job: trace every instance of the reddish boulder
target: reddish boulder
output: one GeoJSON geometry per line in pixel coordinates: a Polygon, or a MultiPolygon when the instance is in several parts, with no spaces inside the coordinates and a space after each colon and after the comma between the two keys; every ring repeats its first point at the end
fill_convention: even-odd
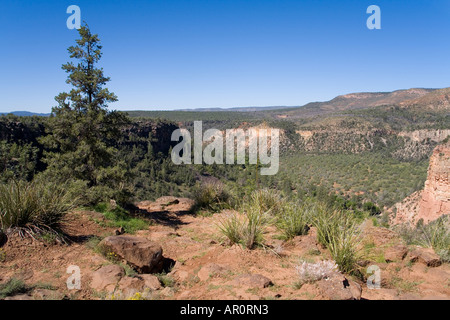
{"type": "Polygon", "coordinates": [[[418,247],[410,253],[410,260],[411,262],[415,262],[419,261],[419,262],[423,263],[429,267],[437,267],[441,265],[442,263],[440,257],[435,253],[433,249],[429,248],[424,248],[418,247]]]}
{"type": "Polygon", "coordinates": [[[94,290],[99,291],[106,291],[112,293],[115,289],[117,285],[120,280],[125,274],[125,272],[123,268],[117,265],[108,265],[102,267],[93,273],[92,276],[91,286],[94,290]]]}
{"type": "Polygon", "coordinates": [[[140,237],[125,236],[121,235],[119,236],[111,236],[104,239],[99,245],[99,246],[109,253],[113,253],[125,261],[139,273],[156,273],[161,271],[163,267],[162,247],[156,243],[140,237]]]}
{"type": "Polygon", "coordinates": [[[341,274],[336,272],[329,277],[325,279],[319,280],[317,283],[318,288],[321,290],[322,295],[330,300],[360,300],[362,293],[362,289],[360,285],[352,280],[348,280],[345,276],[341,274]]]}

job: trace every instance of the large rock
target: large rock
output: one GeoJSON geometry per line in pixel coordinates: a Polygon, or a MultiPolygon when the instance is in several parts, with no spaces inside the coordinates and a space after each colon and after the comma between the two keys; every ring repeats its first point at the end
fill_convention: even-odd
{"type": "Polygon", "coordinates": [[[169,274],[172,278],[179,282],[183,282],[188,280],[191,276],[191,275],[188,271],[175,269],[176,270],[172,270],[169,274]]]}
{"type": "Polygon", "coordinates": [[[162,286],[159,280],[156,276],[148,274],[143,274],[138,277],[144,281],[144,288],[147,288],[154,291],[154,290],[158,290],[162,288],[162,286]]]}
{"type": "Polygon", "coordinates": [[[144,281],[141,279],[137,277],[131,277],[127,276],[125,277],[124,277],[119,281],[117,290],[123,294],[127,296],[131,296],[135,293],[138,292],[142,292],[144,289],[144,281]]]}
{"type": "Polygon", "coordinates": [[[162,287],[160,282],[156,276],[148,274],[144,274],[134,277],[130,277],[128,276],[124,277],[119,281],[117,290],[122,293],[129,296],[137,292],[154,291],[161,289],[162,287]]]}
{"type": "Polygon", "coordinates": [[[93,273],[92,276],[91,286],[93,290],[100,291],[105,291],[110,293],[114,292],[117,285],[120,280],[125,274],[125,272],[123,268],[117,265],[108,265],[102,267],[93,273]]]}
{"type": "Polygon", "coordinates": [[[104,239],[99,245],[108,253],[113,253],[125,261],[139,273],[156,273],[161,271],[163,267],[162,247],[156,243],[140,237],[125,236],[121,235],[119,236],[111,236],[104,239]]]}
{"type": "Polygon", "coordinates": [[[147,211],[148,213],[171,212],[191,212],[195,205],[195,201],[187,198],[181,198],[170,196],[166,196],[160,198],[153,202],[149,201],[145,201],[137,203],[136,205],[139,209],[147,211]]]}
{"type": "Polygon", "coordinates": [[[362,290],[361,286],[352,280],[348,280],[345,276],[341,274],[336,272],[329,276],[328,278],[320,280],[317,283],[318,288],[320,289],[323,296],[331,300],[360,300],[361,298],[362,290]]]}
{"type": "Polygon", "coordinates": [[[442,262],[441,261],[440,257],[435,253],[433,249],[429,248],[422,248],[418,247],[410,253],[410,260],[411,262],[415,262],[419,261],[419,262],[423,263],[429,267],[436,267],[440,266],[442,262]]]}
{"type": "Polygon", "coordinates": [[[395,245],[386,249],[384,253],[385,260],[388,262],[400,261],[404,259],[408,252],[407,246],[400,244],[399,245],[395,245]]]}

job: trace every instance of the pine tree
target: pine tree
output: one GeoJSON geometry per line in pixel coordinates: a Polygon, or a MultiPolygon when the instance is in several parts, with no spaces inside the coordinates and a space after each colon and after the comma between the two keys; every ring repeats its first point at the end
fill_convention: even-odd
{"type": "Polygon", "coordinates": [[[66,82],[74,88],[69,92],[64,92],[55,97],[58,105],[52,109],[52,113],[49,123],[49,135],[42,140],[47,147],[46,160],[48,167],[47,171],[52,175],[64,180],[71,179],[85,181],[89,187],[101,185],[108,181],[122,182],[127,174],[115,158],[117,141],[120,137],[121,129],[129,121],[126,115],[116,111],[108,111],[108,104],[118,100],[115,94],[104,87],[111,79],[104,75],[103,68],[98,68],[97,65],[102,56],[100,41],[97,34],[92,34],[87,25],[83,25],[79,30],[80,39],[76,40],[76,45],[68,48],[70,58],[78,61],[65,64],[61,67],[68,75],[66,82]]]}

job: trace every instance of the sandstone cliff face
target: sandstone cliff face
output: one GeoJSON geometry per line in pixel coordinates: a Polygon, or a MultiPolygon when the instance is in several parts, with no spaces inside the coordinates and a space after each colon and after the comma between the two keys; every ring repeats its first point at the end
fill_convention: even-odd
{"type": "Polygon", "coordinates": [[[407,198],[401,203],[395,206],[396,215],[392,223],[397,224],[406,222],[415,223],[422,218],[425,223],[435,220],[441,216],[450,213],[450,143],[444,145],[440,145],[435,148],[431,157],[428,172],[428,176],[423,190],[415,193],[407,198]]]}
{"type": "Polygon", "coordinates": [[[450,184],[449,180],[450,174],[450,145],[448,144],[436,147],[430,160],[430,164],[428,173],[428,177],[423,191],[421,200],[419,204],[418,219],[423,218],[425,223],[436,219],[445,214],[450,214],[450,184]]]}

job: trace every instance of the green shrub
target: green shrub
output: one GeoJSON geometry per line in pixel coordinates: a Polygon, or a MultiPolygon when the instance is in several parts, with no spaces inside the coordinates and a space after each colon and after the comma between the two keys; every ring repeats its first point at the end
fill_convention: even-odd
{"type": "Polygon", "coordinates": [[[52,234],[62,240],[61,223],[65,215],[76,206],[76,199],[73,199],[67,192],[64,185],[60,186],[53,184],[46,185],[42,183],[33,182],[29,183],[21,181],[13,181],[6,185],[0,185],[0,226],[2,230],[16,231],[25,236],[52,234]]]}
{"type": "Polygon", "coordinates": [[[303,235],[307,233],[309,228],[307,223],[306,208],[295,203],[287,202],[283,204],[283,205],[280,211],[276,225],[278,229],[282,232],[284,239],[291,239],[299,235],[303,235]]]}
{"type": "Polygon", "coordinates": [[[363,208],[364,210],[368,212],[372,215],[380,215],[381,213],[381,209],[373,203],[369,201],[369,202],[364,203],[363,208]]]}
{"type": "Polygon", "coordinates": [[[240,243],[242,235],[243,223],[242,218],[241,220],[237,214],[233,214],[231,217],[226,220],[220,222],[219,225],[219,229],[222,234],[226,237],[227,237],[231,244],[236,244],[240,243]]]}
{"type": "Polygon", "coordinates": [[[175,285],[175,280],[169,275],[164,272],[155,275],[158,279],[163,287],[174,287],[175,285]]]}
{"type": "Polygon", "coordinates": [[[123,227],[124,231],[128,233],[134,233],[139,230],[144,230],[148,228],[151,222],[140,218],[133,217],[124,209],[119,206],[112,208],[106,203],[100,203],[94,206],[94,210],[103,214],[106,219],[106,226],[111,227],[118,228],[123,227]]]}
{"type": "Polygon", "coordinates": [[[401,226],[396,229],[397,231],[408,245],[418,245],[426,247],[431,247],[440,257],[443,262],[450,262],[450,216],[446,215],[426,225],[423,224],[423,220],[419,222],[415,228],[405,225],[401,226]]]}
{"type": "Polygon", "coordinates": [[[204,182],[202,183],[198,183],[193,189],[193,196],[196,203],[196,207],[199,209],[204,209],[209,210],[213,212],[217,212],[225,208],[229,207],[230,194],[226,189],[225,185],[220,182],[204,182]]]}
{"type": "Polygon", "coordinates": [[[246,213],[246,222],[242,229],[242,241],[246,248],[251,249],[257,246],[262,245],[264,240],[263,235],[267,221],[263,213],[258,209],[260,208],[249,207],[246,213]]]}
{"type": "Polygon", "coordinates": [[[219,229],[221,233],[227,237],[231,244],[240,244],[249,249],[253,249],[257,246],[262,245],[264,240],[263,235],[267,221],[259,210],[252,210],[251,209],[244,214],[234,214],[226,220],[219,223],[219,229]]]}
{"type": "Polygon", "coordinates": [[[361,241],[360,230],[354,218],[344,211],[328,209],[326,206],[317,204],[312,212],[311,220],[313,225],[317,228],[317,232],[318,242],[328,249],[333,259],[337,264],[340,271],[347,273],[355,273],[359,270],[357,263],[360,259],[360,253],[358,246],[361,241]]]}
{"type": "Polygon", "coordinates": [[[442,261],[446,262],[450,262],[450,221],[449,216],[445,216],[423,227],[424,231],[424,245],[426,245],[433,248],[435,252],[439,255],[442,261]]]}
{"type": "Polygon", "coordinates": [[[25,284],[22,280],[14,278],[9,279],[6,283],[0,284],[0,299],[3,299],[7,297],[25,293],[30,292],[31,288],[25,284]]]}
{"type": "Polygon", "coordinates": [[[264,188],[266,189],[262,189],[253,191],[248,202],[251,206],[259,206],[259,210],[265,214],[269,214],[275,216],[279,214],[283,205],[284,201],[280,194],[277,190],[270,189],[264,188]]]}

